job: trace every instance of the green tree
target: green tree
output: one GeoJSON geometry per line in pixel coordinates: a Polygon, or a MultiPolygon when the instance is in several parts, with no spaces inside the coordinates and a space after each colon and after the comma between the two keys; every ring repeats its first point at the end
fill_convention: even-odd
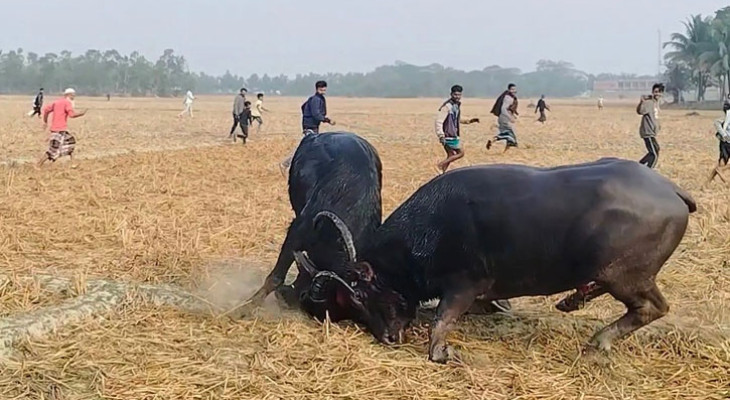
{"type": "Polygon", "coordinates": [[[709,84],[709,78],[711,77],[710,66],[707,62],[702,59],[702,55],[708,51],[712,50],[713,43],[712,30],[712,18],[703,16],[698,14],[691,17],[684,23],[685,29],[685,33],[672,33],[668,42],[664,43],[664,48],[668,47],[673,50],[665,54],[665,59],[668,64],[680,64],[686,66],[692,73],[692,79],[697,87],[697,101],[703,101],[705,97],[705,91],[709,84]]]}

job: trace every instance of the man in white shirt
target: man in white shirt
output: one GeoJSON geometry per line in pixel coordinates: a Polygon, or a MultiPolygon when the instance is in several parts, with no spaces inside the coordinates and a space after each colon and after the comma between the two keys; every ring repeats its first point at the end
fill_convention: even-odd
{"type": "Polygon", "coordinates": [[[725,114],[724,118],[716,120],[714,124],[715,126],[714,130],[716,138],[719,140],[719,157],[717,166],[714,167],[706,184],[709,184],[717,175],[723,183],[728,183],[723,174],[730,166],[730,102],[726,100],[723,105],[723,110],[725,114]]]}
{"type": "Polygon", "coordinates": [[[188,90],[185,96],[183,103],[185,107],[185,108],[179,115],[178,113],[178,117],[182,118],[182,117],[186,112],[191,117],[193,117],[193,109],[192,111],[193,102],[195,98],[190,90],[188,90]]]}
{"type": "Polygon", "coordinates": [[[270,111],[263,106],[263,102],[264,94],[262,93],[257,93],[257,100],[254,106],[251,111],[253,121],[257,121],[257,133],[259,133],[263,122],[262,116],[264,112],[268,112],[270,111]]]}

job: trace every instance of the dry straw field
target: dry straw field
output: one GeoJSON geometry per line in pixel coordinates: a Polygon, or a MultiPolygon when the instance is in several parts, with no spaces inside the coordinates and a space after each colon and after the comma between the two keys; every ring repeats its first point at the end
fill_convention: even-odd
{"type": "MultiPolygon", "coordinates": [[[[1,176],[0,193],[0,399],[34,399],[578,399],[727,399],[730,395],[730,191],[719,182],[701,187],[717,157],[717,140],[708,132],[718,111],[688,117],[686,111],[664,111],[659,171],[689,190],[700,204],[683,242],[657,279],[671,306],[670,315],[619,343],[611,355],[592,358],[580,357],[580,349],[593,332],[624,310],[616,301],[605,297],[568,316],[553,309],[557,297],[517,299],[511,316],[472,316],[461,321],[450,339],[463,356],[463,362],[438,365],[426,361],[426,322],[410,331],[407,345],[385,348],[352,324],[321,324],[270,304],[257,315],[235,322],[211,315],[210,310],[225,309],[253,290],[273,264],[292,214],[277,163],[299,142],[299,99],[269,98],[265,130],[246,145],[228,143],[231,101],[228,97],[201,97],[196,103],[195,118],[179,120],[180,100],[140,99],[92,99],[79,96],[76,107],[91,109],[87,117],[70,122],[78,140],[76,165],[63,161],[36,171],[26,161],[35,160],[44,147],[39,121],[25,117],[31,98],[0,97],[1,176]]],[[[605,155],[639,159],[644,153],[633,102],[611,103],[600,113],[591,101],[554,101],[547,125],[536,124],[524,98],[518,132],[521,148],[506,154],[483,147],[494,126],[487,113],[492,101],[465,98],[463,115],[482,117],[482,123],[464,128],[466,156],[457,166],[481,163],[519,163],[546,166],[594,160],[605,155]]],[[[432,119],[440,99],[394,100],[329,98],[330,113],[340,128],[361,134],[376,146],[384,162],[384,209],[386,215],[435,174],[442,152],[432,132],[432,119]]]]}

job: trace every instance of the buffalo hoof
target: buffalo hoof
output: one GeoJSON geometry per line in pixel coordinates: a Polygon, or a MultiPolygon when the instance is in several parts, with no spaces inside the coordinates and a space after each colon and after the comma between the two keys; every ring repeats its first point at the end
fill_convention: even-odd
{"type": "Polygon", "coordinates": [[[246,316],[251,314],[253,312],[253,308],[248,305],[244,305],[238,307],[231,311],[225,314],[230,320],[234,321],[242,319],[246,316]]]}
{"type": "Polygon", "coordinates": [[[511,303],[507,300],[496,300],[488,301],[480,299],[477,299],[470,308],[467,313],[475,315],[485,315],[492,314],[500,312],[505,313],[511,313],[511,303]]]}
{"type": "Polygon", "coordinates": [[[566,297],[559,302],[555,305],[556,309],[557,309],[563,312],[568,313],[579,310],[584,307],[584,296],[581,294],[576,292],[566,297]]]}
{"type": "Polygon", "coordinates": [[[508,300],[504,299],[506,300],[495,300],[491,302],[491,303],[494,308],[496,312],[502,312],[507,313],[511,312],[511,304],[508,300]]]}
{"type": "Polygon", "coordinates": [[[292,286],[282,286],[275,291],[274,294],[280,307],[285,309],[292,310],[298,308],[298,301],[299,297],[292,286]]]}
{"type": "Polygon", "coordinates": [[[441,364],[444,364],[450,360],[458,359],[459,357],[458,353],[451,346],[444,344],[445,345],[436,346],[430,351],[429,358],[430,361],[441,364]]]}
{"type": "Polygon", "coordinates": [[[587,344],[582,350],[580,356],[582,358],[586,361],[593,364],[604,367],[610,364],[609,354],[609,350],[601,349],[595,345],[591,344],[587,344]]]}

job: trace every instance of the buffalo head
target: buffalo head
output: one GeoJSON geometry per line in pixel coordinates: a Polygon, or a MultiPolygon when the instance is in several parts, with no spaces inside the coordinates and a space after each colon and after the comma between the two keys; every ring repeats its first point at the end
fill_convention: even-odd
{"type": "Polygon", "coordinates": [[[315,316],[326,310],[333,321],[348,319],[365,325],[372,334],[383,343],[390,344],[401,341],[403,331],[407,325],[415,316],[415,306],[409,306],[404,297],[392,289],[376,273],[368,262],[359,262],[351,233],[345,223],[333,213],[325,211],[315,216],[315,222],[322,218],[329,218],[339,230],[349,259],[343,266],[316,266],[309,258],[305,252],[295,252],[295,259],[301,270],[311,278],[311,284],[308,290],[302,292],[300,302],[304,310],[315,316]]]}

